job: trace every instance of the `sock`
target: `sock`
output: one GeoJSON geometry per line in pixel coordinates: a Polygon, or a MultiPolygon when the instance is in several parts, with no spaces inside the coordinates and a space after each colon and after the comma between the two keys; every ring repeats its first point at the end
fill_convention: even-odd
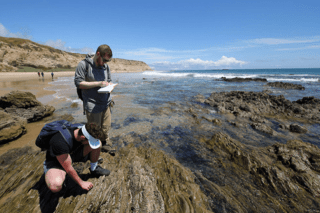
{"type": "Polygon", "coordinates": [[[95,163],[90,163],[91,167],[91,171],[94,171],[96,168],[98,164],[98,162],[93,162],[95,163]]]}

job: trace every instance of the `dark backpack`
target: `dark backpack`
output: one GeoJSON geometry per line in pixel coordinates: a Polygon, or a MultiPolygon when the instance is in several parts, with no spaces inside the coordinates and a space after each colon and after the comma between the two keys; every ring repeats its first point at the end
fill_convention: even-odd
{"type": "MultiPolygon", "coordinates": [[[[78,88],[77,87],[77,93],[78,97],[82,102],[83,100],[82,93],[82,89],[78,88]]],[[[86,60],[82,60],[85,62],[86,66],[86,72],[87,74],[89,68],[89,64],[86,60]]]]}
{"type": "Polygon", "coordinates": [[[45,126],[41,129],[40,133],[37,138],[35,144],[39,147],[40,147],[42,152],[43,151],[48,150],[50,146],[49,142],[52,136],[58,132],[60,132],[71,149],[73,146],[73,141],[72,136],[68,129],[66,128],[77,128],[83,126],[83,124],[73,124],[68,121],[64,120],[60,120],[58,121],[54,121],[50,123],[45,124],[45,126]]]}

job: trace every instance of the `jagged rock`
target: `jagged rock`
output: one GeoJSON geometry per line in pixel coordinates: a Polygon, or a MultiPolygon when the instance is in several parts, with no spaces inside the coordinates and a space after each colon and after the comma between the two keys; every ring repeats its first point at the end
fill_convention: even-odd
{"type": "Polygon", "coordinates": [[[251,126],[252,128],[260,131],[264,133],[266,133],[272,135],[274,134],[274,131],[268,126],[264,124],[260,123],[252,123],[251,126]]]}
{"type": "Polygon", "coordinates": [[[300,133],[307,133],[308,130],[304,127],[301,126],[297,124],[291,124],[289,128],[289,129],[291,132],[300,133]]]}
{"type": "Polygon", "coordinates": [[[263,78],[238,78],[240,77],[230,78],[223,77],[221,78],[223,81],[230,82],[245,82],[252,81],[263,82],[267,82],[267,79],[263,78]]]}
{"type": "Polygon", "coordinates": [[[266,84],[268,85],[267,86],[280,88],[285,89],[290,89],[305,90],[305,88],[301,85],[291,83],[277,82],[270,82],[266,84]]]}
{"type": "Polygon", "coordinates": [[[250,118],[251,116],[256,115],[260,116],[267,115],[298,118],[302,118],[313,122],[320,123],[320,100],[313,97],[306,97],[300,100],[292,102],[286,99],[283,95],[277,96],[268,94],[264,92],[252,92],[234,91],[229,92],[221,92],[219,93],[215,92],[210,95],[210,97],[205,100],[204,103],[212,107],[216,108],[218,112],[223,113],[231,113],[237,116],[250,118]]]}
{"type": "Polygon", "coordinates": [[[293,193],[301,194],[305,190],[315,196],[320,196],[320,180],[319,176],[320,168],[320,149],[314,145],[297,140],[288,141],[287,144],[283,144],[277,143],[271,146],[259,149],[249,150],[242,144],[223,133],[217,132],[208,140],[206,142],[207,147],[217,153],[227,153],[230,157],[231,161],[244,168],[264,187],[269,187],[278,193],[286,195],[289,195],[293,193]]]}
{"type": "Polygon", "coordinates": [[[11,115],[7,113],[2,110],[0,110],[0,144],[4,143],[8,141],[11,141],[26,133],[27,132],[26,128],[27,120],[24,118],[19,117],[17,116],[11,115]]]}
{"type": "Polygon", "coordinates": [[[21,117],[27,119],[28,122],[33,122],[41,119],[48,116],[52,115],[52,114],[55,110],[56,109],[52,106],[44,105],[36,99],[35,95],[29,92],[13,91],[0,98],[0,107],[4,109],[4,111],[10,114],[21,117]]]}
{"type": "Polygon", "coordinates": [[[84,191],[68,177],[66,186],[61,192],[54,194],[49,191],[44,182],[42,164],[45,158],[44,153],[25,150],[26,154],[21,154],[21,151],[17,151],[20,155],[12,158],[12,162],[8,161],[7,157],[14,155],[14,151],[4,156],[0,156],[0,204],[0,212],[118,212],[211,212],[206,210],[208,206],[206,197],[200,189],[199,185],[195,183],[195,176],[190,170],[184,167],[177,161],[169,157],[161,151],[150,148],[137,148],[131,145],[119,150],[118,154],[114,157],[104,153],[103,158],[107,159],[102,163],[102,167],[106,167],[112,171],[109,177],[92,178],[88,173],[89,162],[75,165],[76,169],[82,178],[92,182],[95,186],[88,192],[84,191]]]}

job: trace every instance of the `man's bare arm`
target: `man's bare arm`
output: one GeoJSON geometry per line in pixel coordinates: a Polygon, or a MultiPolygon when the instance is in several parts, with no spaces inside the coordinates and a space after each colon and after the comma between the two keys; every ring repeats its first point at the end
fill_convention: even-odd
{"type": "Polygon", "coordinates": [[[79,88],[82,89],[90,89],[96,87],[105,87],[113,83],[110,82],[109,84],[107,81],[96,81],[92,82],[82,81],[81,83],[80,81],[79,88]]]}
{"type": "Polygon", "coordinates": [[[77,184],[81,186],[82,189],[89,190],[93,187],[93,184],[90,182],[83,181],[78,175],[74,168],[73,168],[72,164],[72,160],[69,154],[64,154],[57,156],[57,159],[66,172],[77,184]]]}

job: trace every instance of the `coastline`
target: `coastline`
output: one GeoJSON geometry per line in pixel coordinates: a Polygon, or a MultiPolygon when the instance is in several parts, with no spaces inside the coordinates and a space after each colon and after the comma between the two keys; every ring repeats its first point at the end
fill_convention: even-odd
{"type": "MultiPolygon", "coordinates": [[[[67,77],[74,76],[74,71],[60,71],[58,72],[54,72],[54,78],[52,81],[51,72],[44,72],[44,78],[38,76],[37,72],[0,72],[0,97],[5,95],[10,92],[16,90],[24,91],[33,93],[37,99],[55,94],[55,91],[48,90],[44,89],[50,85],[48,84],[59,77],[67,77]]],[[[26,127],[28,132],[15,140],[0,146],[0,155],[2,155],[11,149],[24,147],[25,146],[30,146],[35,149],[37,149],[34,143],[34,141],[43,126],[44,126],[45,122],[46,121],[42,120],[32,123],[28,123],[26,127]]],[[[136,73],[135,71],[131,71],[133,72],[122,70],[124,71],[112,71],[112,73],[136,73]]]]}
{"type": "Polygon", "coordinates": [[[44,74],[44,78],[37,76],[39,75],[35,72],[6,72],[4,73],[0,72],[0,96],[2,96],[15,90],[28,91],[32,93],[38,98],[48,95],[51,95],[55,93],[54,91],[45,90],[45,89],[48,85],[48,83],[59,77],[63,77],[72,76],[74,75],[74,72],[66,71],[63,71],[59,72],[54,72],[54,77],[52,80],[51,73],[47,72],[44,74]]]}

